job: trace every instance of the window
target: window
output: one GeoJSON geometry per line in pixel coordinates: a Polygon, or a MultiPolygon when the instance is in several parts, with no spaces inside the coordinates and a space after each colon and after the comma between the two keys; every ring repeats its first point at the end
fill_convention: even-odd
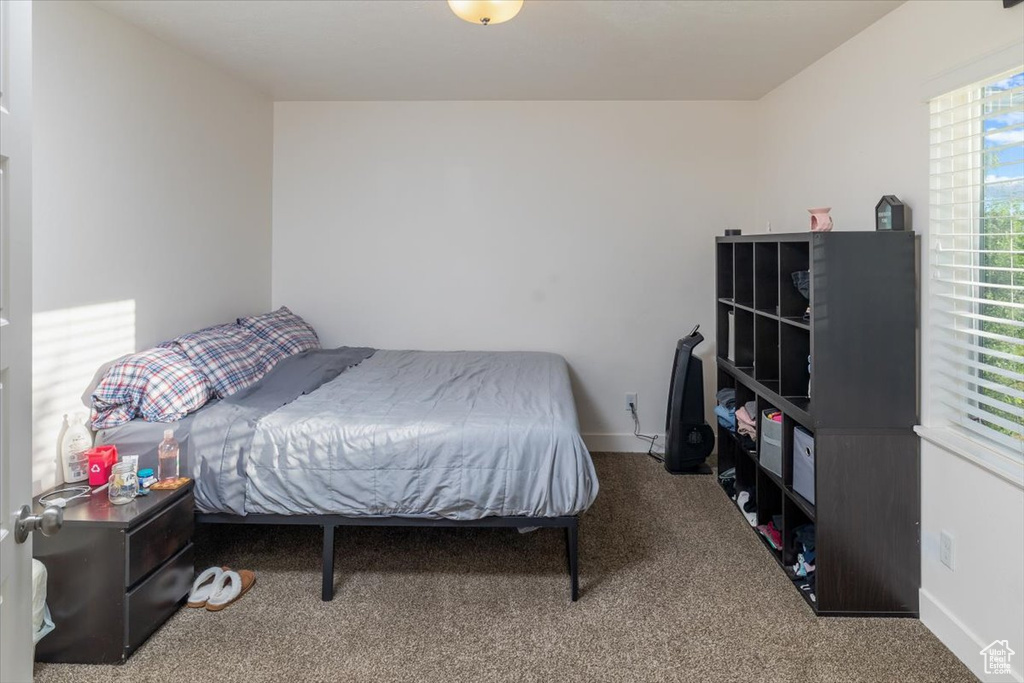
{"type": "Polygon", "coordinates": [[[930,339],[929,397],[936,417],[1018,461],[1024,460],[1024,66],[931,100],[930,211],[930,339]]]}

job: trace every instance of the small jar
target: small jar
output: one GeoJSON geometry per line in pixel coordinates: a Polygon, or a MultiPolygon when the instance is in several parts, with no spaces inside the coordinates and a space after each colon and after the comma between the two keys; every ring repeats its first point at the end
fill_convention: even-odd
{"type": "Polygon", "coordinates": [[[114,465],[108,483],[108,496],[111,503],[117,505],[130,503],[137,497],[139,490],[139,481],[132,464],[128,462],[120,462],[114,465]]]}
{"type": "Polygon", "coordinates": [[[139,486],[143,489],[149,488],[150,486],[158,481],[154,474],[154,470],[151,468],[147,468],[143,469],[140,469],[137,474],[139,479],[139,486]]]}

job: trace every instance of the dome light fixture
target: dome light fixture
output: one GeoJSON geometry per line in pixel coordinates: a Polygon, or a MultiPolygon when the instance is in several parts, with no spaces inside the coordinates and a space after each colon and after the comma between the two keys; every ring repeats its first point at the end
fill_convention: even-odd
{"type": "Polygon", "coordinates": [[[471,23],[484,25],[499,24],[513,19],[521,10],[524,0],[448,0],[449,8],[460,18],[471,23]]]}

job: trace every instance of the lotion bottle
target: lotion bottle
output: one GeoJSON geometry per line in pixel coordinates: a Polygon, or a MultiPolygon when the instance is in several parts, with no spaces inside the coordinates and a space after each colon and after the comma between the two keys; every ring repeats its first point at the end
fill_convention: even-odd
{"type": "Polygon", "coordinates": [[[68,424],[68,416],[64,414],[64,419],[68,426],[61,440],[61,461],[65,483],[75,483],[88,479],[88,459],[86,453],[93,445],[92,435],[85,423],[85,417],[80,413],[75,413],[68,424]]]}

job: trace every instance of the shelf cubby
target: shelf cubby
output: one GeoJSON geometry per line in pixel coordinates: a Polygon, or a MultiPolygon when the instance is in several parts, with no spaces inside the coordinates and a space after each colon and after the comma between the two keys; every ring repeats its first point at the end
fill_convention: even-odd
{"type": "Polygon", "coordinates": [[[721,299],[733,300],[734,285],[733,248],[731,244],[725,245],[717,251],[717,297],[721,299]]]}
{"type": "MultiPolygon", "coordinates": [[[[758,525],[767,525],[775,516],[782,516],[785,497],[777,477],[760,467],[757,472],[757,489],[756,493],[757,507],[757,519],[758,525]]],[[[758,530],[754,530],[780,563],[782,558],[782,550],[773,548],[758,530]]],[[[779,529],[781,537],[784,529],[779,529]]]]}
{"type": "Polygon", "coordinates": [[[736,450],[734,465],[736,469],[736,482],[737,490],[747,490],[751,492],[751,495],[756,495],[757,479],[758,469],[756,459],[746,452],[742,450],[737,442],[732,442],[735,444],[736,450]]]}
{"type": "Polygon", "coordinates": [[[785,526],[783,533],[783,547],[782,558],[785,565],[790,566],[796,563],[799,554],[803,550],[796,540],[794,532],[802,526],[807,524],[811,524],[815,521],[813,515],[809,515],[787,495],[784,504],[785,526]]]}
{"type": "Polygon", "coordinates": [[[777,244],[769,242],[759,242],[754,245],[754,306],[756,310],[775,315],[779,312],[778,304],[779,286],[779,253],[777,244]]]}
{"type": "Polygon", "coordinates": [[[810,398],[810,372],[808,368],[810,362],[810,330],[783,323],[780,327],[780,393],[787,397],[810,398]]]}
{"type": "MultiPolygon", "coordinates": [[[[736,396],[737,400],[736,405],[737,410],[741,407],[745,406],[746,403],[753,401],[756,403],[758,397],[755,392],[748,387],[742,384],[737,384],[736,389],[736,396]]],[[[757,415],[751,415],[752,419],[757,415]]]]}
{"type": "Polygon", "coordinates": [[[733,313],[734,309],[732,305],[719,300],[717,304],[718,310],[716,320],[716,350],[717,356],[721,358],[732,359],[730,352],[730,345],[734,338],[734,334],[730,332],[730,317],[733,313]]]}
{"type": "Polygon", "coordinates": [[[763,315],[757,314],[754,321],[754,378],[760,382],[777,382],[779,378],[779,323],[776,319],[763,315]]]}
{"type": "Polygon", "coordinates": [[[752,307],[754,303],[754,267],[753,244],[745,243],[735,243],[733,247],[733,276],[734,280],[733,299],[737,305],[752,307]]]}
{"type": "MultiPolygon", "coordinates": [[[[718,463],[718,471],[722,472],[735,467],[737,458],[741,455],[737,449],[739,445],[729,440],[731,433],[727,428],[718,423],[716,415],[715,428],[719,447],[717,451],[718,463]]],[[[719,367],[717,378],[717,386],[719,390],[727,388],[736,388],[736,379],[719,367]]]]}
{"type": "Polygon", "coordinates": [[[779,315],[790,320],[802,321],[809,304],[808,299],[803,296],[793,282],[792,273],[810,270],[809,251],[809,244],[805,242],[791,242],[781,241],[779,245],[779,315]]]}
{"type": "Polygon", "coordinates": [[[751,492],[756,502],[758,523],[776,519],[782,522],[782,551],[775,551],[755,529],[755,534],[789,575],[799,553],[793,534],[802,524],[816,525],[815,599],[806,591],[799,592],[817,615],[916,616],[920,581],[919,541],[920,499],[918,441],[912,427],[917,423],[916,330],[916,243],[913,233],[832,232],[720,237],[717,241],[719,334],[729,337],[727,315],[733,314],[734,359],[718,353],[718,386],[735,388],[737,407],[755,400],[755,418],[760,428],[765,410],[781,411],[781,461],[778,472],[770,470],[760,442],[745,442],[734,431],[718,426],[720,467],[735,467],[737,488],[751,492]],[[794,490],[794,432],[799,426],[814,435],[814,503],[794,490]],[[807,271],[808,292],[806,298],[793,283],[792,272],[807,271]]]}
{"type": "Polygon", "coordinates": [[[755,315],[750,311],[736,307],[734,313],[735,339],[734,347],[735,355],[733,362],[737,367],[753,369],[755,362],[755,315]]]}
{"type": "Polygon", "coordinates": [[[815,508],[814,504],[808,501],[798,493],[793,490],[791,486],[786,488],[786,497],[797,507],[801,510],[802,514],[813,522],[815,518],[815,508]]]}

